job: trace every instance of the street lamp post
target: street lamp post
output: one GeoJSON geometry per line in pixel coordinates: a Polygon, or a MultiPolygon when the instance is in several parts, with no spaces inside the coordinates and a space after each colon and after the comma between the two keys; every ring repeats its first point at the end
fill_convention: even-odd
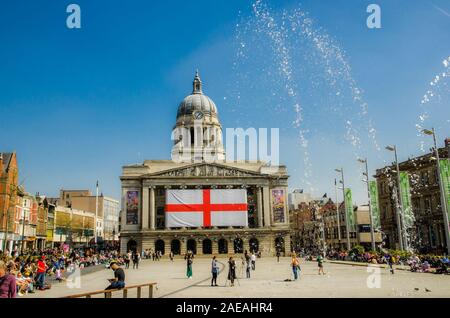
{"type": "Polygon", "coordinates": [[[336,178],[335,180],[335,187],[336,205],[337,222],[338,232],[338,244],[340,250],[341,238],[340,219],[339,207],[338,198],[338,188],[336,178]]]}
{"type": "Polygon", "coordinates": [[[397,193],[396,199],[397,213],[396,213],[399,242],[400,250],[407,250],[408,242],[405,234],[405,230],[403,227],[404,223],[403,214],[404,209],[403,206],[403,199],[401,195],[400,184],[400,172],[397,154],[397,149],[395,145],[391,146],[386,146],[385,149],[394,152],[395,157],[395,161],[397,173],[397,185],[396,189],[397,193]]]}
{"type": "Polygon", "coordinates": [[[344,214],[346,226],[346,230],[347,246],[347,250],[350,250],[351,246],[350,241],[350,236],[348,218],[346,213],[345,194],[345,189],[344,176],[344,172],[343,168],[339,168],[341,169],[335,169],[336,172],[341,173],[341,179],[343,195],[344,210],[344,214]]]}
{"type": "Polygon", "coordinates": [[[372,251],[376,250],[375,242],[374,229],[374,225],[372,211],[371,205],[370,190],[369,179],[367,158],[365,159],[358,159],[359,162],[365,164],[365,173],[363,173],[366,177],[367,178],[362,180],[367,184],[368,205],[369,209],[369,214],[371,233],[371,245],[372,251]]]}
{"type": "Polygon", "coordinates": [[[23,206],[22,209],[23,214],[22,223],[22,229],[21,246],[21,254],[23,254],[24,245],[24,241],[25,235],[24,237],[25,223],[26,215],[26,211],[23,206]]]}
{"type": "Polygon", "coordinates": [[[424,129],[422,132],[427,135],[433,135],[434,148],[437,166],[437,174],[440,191],[440,197],[444,223],[446,239],[447,250],[447,254],[450,255],[450,243],[449,228],[448,209],[445,196],[443,181],[440,174],[440,160],[439,153],[437,145],[435,129],[433,127],[432,130],[424,129]]]}

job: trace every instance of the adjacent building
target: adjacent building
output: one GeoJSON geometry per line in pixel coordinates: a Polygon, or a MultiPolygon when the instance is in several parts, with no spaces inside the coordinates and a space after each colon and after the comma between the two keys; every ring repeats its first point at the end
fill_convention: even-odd
{"type": "Polygon", "coordinates": [[[89,190],[70,190],[62,189],[60,192],[60,196],[57,204],[63,206],[89,212],[96,213],[96,230],[98,241],[117,241],[119,237],[119,223],[120,205],[119,201],[103,195],[103,193],[98,196],[92,195],[89,190]],[[97,209],[96,208],[96,203],[98,204],[97,209]]]}
{"type": "Polygon", "coordinates": [[[14,152],[4,153],[0,152],[0,250],[7,250],[12,251],[14,247],[20,240],[18,223],[17,222],[19,217],[18,208],[20,205],[20,200],[21,190],[18,183],[18,169],[16,153],[14,152]]]}
{"type": "MultiPolygon", "coordinates": [[[[303,202],[299,204],[298,208],[291,211],[292,241],[295,249],[316,252],[330,249],[343,250],[347,250],[347,235],[344,204],[339,204],[339,220],[336,211],[336,203],[329,199],[327,200],[313,200],[309,202],[303,202]]],[[[350,231],[350,243],[351,247],[358,245],[364,246],[367,250],[371,250],[371,230],[368,206],[354,206],[355,228],[350,231]]],[[[382,244],[382,233],[375,231],[374,236],[376,245],[382,244]]]]}
{"type": "Polygon", "coordinates": [[[95,214],[91,212],[76,209],[68,207],[59,206],[55,206],[53,213],[54,217],[53,221],[52,238],[52,246],[61,246],[62,243],[67,243],[71,245],[87,245],[94,239],[94,234],[95,214]]]}
{"type": "MultiPolygon", "coordinates": [[[[440,196],[441,195],[438,180],[438,172],[435,158],[433,153],[428,153],[399,163],[400,171],[408,172],[410,178],[411,200],[414,219],[414,226],[408,230],[409,236],[409,245],[422,253],[434,253],[441,254],[447,251],[446,243],[444,221],[440,196]]],[[[387,248],[399,249],[398,227],[396,213],[397,176],[394,166],[387,166],[376,170],[376,178],[378,187],[380,214],[381,227],[386,236],[385,241],[387,248]]],[[[450,139],[446,139],[444,148],[439,148],[439,154],[440,158],[449,158],[450,139]]]]}

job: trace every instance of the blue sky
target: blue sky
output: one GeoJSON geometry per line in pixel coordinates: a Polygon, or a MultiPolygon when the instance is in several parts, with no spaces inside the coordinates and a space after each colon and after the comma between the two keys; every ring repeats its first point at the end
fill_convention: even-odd
{"type": "MultiPolygon", "coordinates": [[[[342,65],[333,57],[326,57],[314,50],[307,38],[288,28],[284,44],[288,49],[287,61],[293,75],[289,80],[280,70],[280,45],[264,33],[271,29],[251,11],[254,1],[73,1],[81,6],[82,29],[70,30],[65,25],[67,1],[4,2],[0,12],[0,151],[17,151],[21,178],[28,191],[57,195],[60,188],[94,188],[98,178],[102,192],[119,199],[121,166],[147,159],[170,159],[170,133],[175,121],[178,103],[190,92],[195,69],[199,67],[204,86],[204,92],[215,101],[223,127],[280,127],[280,161],[288,166],[290,187],[308,188],[304,174],[305,168],[303,148],[299,144],[299,129],[306,129],[310,165],[308,178],[318,196],[326,192],[333,196],[334,168],[343,166],[347,174],[347,185],[354,189],[355,202],[364,203],[365,194],[355,153],[368,157],[371,171],[393,160],[389,152],[376,150],[365,131],[367,120],[373,122],[379,145],[397,144],[401,160],[421,153],[415,125],[423,109],[420,102],[432,79],[445,70],[442,61],[450,55],[450,6],[448,0],[418,1],[372,1],[352,0],[262,1],[279,29],[283,22],[296,22],[294,10],[299,9],[312,19],[317,34],[330,36],[323,43],[336,45],[339,52],[344,52],[350,78],[345,78],[342,65]],[[382,11],[382,29],[372,31],[366,27],[366,7],[371,3],[380,4],[382,11]],[[360,132],[361,147],[357,149],[345,138],[345,124],[349,119],[360,132]],[[362,117],[355,116],[361,104],[351,100],[350,87],[360,88],[369,113],[362,117]],[[304,120],[300,128],[294,126],[295,114],[292,105],[298,101],[303,108],[304,120]],[[326,74],[327,66],[337,71],[333,78],[326,74]],[[287,88],[295,90],[295,99],[288,95],[287,88]]],[[[436,98],[426,105],[430,117],[425,124],[435,127],[441,138],[450,137],[448,77],[436,91],[436,98]]]]}

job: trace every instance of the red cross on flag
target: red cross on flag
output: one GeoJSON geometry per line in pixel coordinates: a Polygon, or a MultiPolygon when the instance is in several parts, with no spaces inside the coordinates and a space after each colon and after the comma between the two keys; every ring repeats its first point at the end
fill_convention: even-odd
{"type": "Polygon", "coordinates": [[[174,189],[168,189],[166,192],[166,203],[165,207],[166,219],[166,227],[170,228],[177,227],[200,227],[223,226],[248,226],[247,207],[247,195],[245,189],[186,189],[182,190],[174,189]]]}

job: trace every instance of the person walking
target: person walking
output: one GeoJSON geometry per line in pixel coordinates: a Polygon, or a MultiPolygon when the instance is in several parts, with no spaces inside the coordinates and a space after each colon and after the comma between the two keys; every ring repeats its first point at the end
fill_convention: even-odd
{"type": "Polygon", "coordinates": [[[7,273],[7,267],[5,263],[6,262],[0,261],[0,298],[15,298],[16,296],[17,289],[16,280],[15,276],[9,273],[7,273]]]}
{"type": "Polygon", "coordinates": [[[36,279],[37,285],[39,290],[45,290],[45,278],[46,272],[48,268],[47,264],[45,262],[46,258],[45,255],[42,255],[40,259],[38,260],[37,265],[37,272],[36,279]]]}
{"type": "Polygon", "coordinates": [[[245,264],[244,264],[246,268],[246,278],[250,278],[251,266],[251,258],[249,254],[248,254],[246,250],[244,255],[245,259],[245,264]]]}
{"type": "Polygon", "coordinates": [[[291,265],[294,276],[294,280],[297,280],[299,275],[299,268],[300,270],[299,260],[296,255],[295,252],[292,256],[291,265]]]}
{"type": "Polygon", "coordinates": [[[172,250],[169,254],[169,257],[172,262],[174,261],[174,254],[172,250]]]}
{"type": "Polygon", "coordinates": [[[256,266],[256,255],[254,251],[251,256],[251,260],[252,270],[255,270],[256,266]]]}
{"type": "Polygon", "coordinates": [[[216,256],[213,256],[211,267],[212,276],[211,285],[212,286],[218,286],[217,283],[217,277],[219,272],[219,268],[218,263],[216,259],[216,256]]]}
{"type": "Polygon", "coordinates": [[[187,272],[186,272],[188,279],[191,279],[193,274],[192,271],[192,265],[193,261],[190,255],[189,255],[186,257],[187,263],[186,262],[187,268],[187,272]]]}
{"type": "Polygon", "coordinates": [[[278,248],[276,254],[277,258],[277,262],[279,262],[280,261],[280,257],[281,253],[279,249],[278,248]]]}
{"type": "Polygon", "coordinates": [[[323,268],[323,263],[324,259],[323,259],[322,255],[318,255],[317,258],[318,268],[318,272],[319,276],[321,274],[325,275],[323,268]]]}
{"type": "Polygon", "coordinates": [[[140,254],[138,252],[134,252],[132,256],[133,265],[133,269],[138,269],[140,258],[140,254]]]}
{"type": "Polygon", "coordinates": [[[129,250],[129,252],[125,254],[125,265],[126,267],[124,268],[128,269],[129,267],[129,266],[131,259],[131,253],[129,250]]]}
{"type": "Polygon", "coordinates": [[[387,263],[389,267],[391,274],[394,274],[394,270],[393,265],[395,261],[393,256],[391,254],[387,254],[385,257],[387,263]]]}
{"type": "Polygon", "coordinates": [[[231,283],[231,287],[235,286],[234,285],[234,281],[236,278],[236,263],[232,256],[231,258],[230,256],[228,263],[229,267],[228,276],[228,281],[229,279],[231,283]]]}

